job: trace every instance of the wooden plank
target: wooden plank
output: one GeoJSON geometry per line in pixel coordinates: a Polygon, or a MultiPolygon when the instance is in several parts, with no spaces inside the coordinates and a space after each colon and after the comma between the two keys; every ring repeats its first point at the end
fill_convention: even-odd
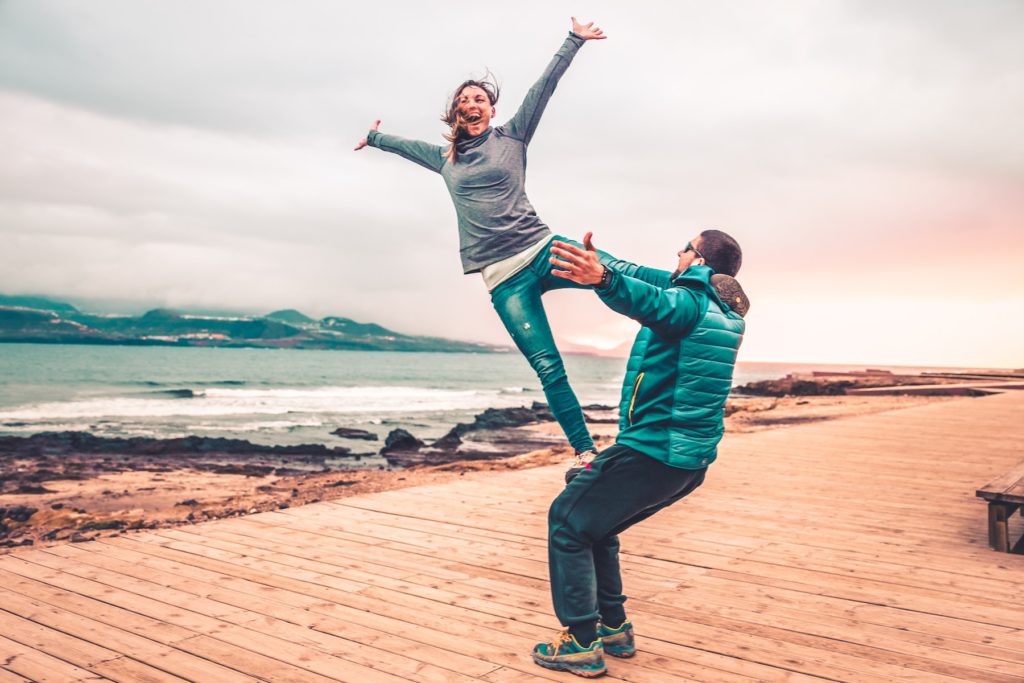
{"type": "MultiPolygon", "coordinates": [[[[1003,494],[1008,493],[1013,494],[1011,490],[1018,486],[1024,486],[1024,461],[1022,461],[1015,466],[1009,469],[998,477],[976,491],[976,495],[991,500],[1003,500],[1003,494]]],[[[1016,502],[1024,502],[1024,501],[1013,501],[1016,502]]]]}
{"type": "Polygon", "coordinates": [[[39,624],[94,644],[102,646],[136,660],[143,661],[165,671],[173,671],[175,676],[166,679],[184,678],[190,680],[215,680],[229,682],[250,682],[257,679],[203,658],[197,657],[141,636],[114,627],[102,628],[102,623],[72,612],[8,591],[0,591],[0,603],[6,611],[39,624]]]}
{"type": "Polygon", "coordinates": [[[28,645],[0,636],[0,670],[17,677],[13,680],[27,680],[42,683],[64,683],[84,681],[106,681],[111,680],[28,645]]]}
{"type": "MultiPolygon", "coordinates": [[[[815,572],[772,564],[745,560],[732,559],[725,562],[716,563],[712,565],[733,572],[741,570],[750,572],[759,578],[792,574],[791,581],[795,579],[810,579],[811,581],[806,590],[816,591],[823,587],[834,590],[847,584],[852,592],[888,590],[877,585],[877,580],[861,580],[846,575],[820,571],[815,572]]],[[[933,590],[910,583],[900,581],[898,576],[894,576],[887,581],[897,581],[901,588],[899,600],[912,604],[938,597],[940,591],[947,595],[951,592],[948,585],[933,590]]],[[[1017,622],[1024,624],[1020,614],[1004,608],[1002,601],[976,595],[972,592],[965,592],[959,596],[966,602],[972,602],[991,607],[994,614],[1011,620],[1010,624],[1017,622]]],[[[406,532],[399,535],[406,540],[415,544],[419,548],[415,552],[429,556],[438,556],[444,552],[442,547],[430,552],[424,550],[431,545],[427,534],[418,535],[406,532]]],[[[508,558],[498,559],[496,555],[481,559],[481,564],[493,564],[497,562],[503,567],[508,567],[512,564],[508,558]]],[[[521,572],[528,573],[528,569],[521,572]]]]}
{"type": "MultiPolygon", "coordinates": [[[[490,651],[484,650],[481,655],[500,661],[506,661],[504,657],[508,647],[517,647],[507,636],[499,636],[492,641],[490,651]]],[[[518,639],[518,654],[512,658],[520,658],[516,665],[532,669],[535,665],[522,659],[536,641],[537,630],[533,630],[532,635],[518,639]]],[[[473,639],[468,643],[460,638],[452,641],[460,644],[463,649],[475,647],[475,642],[488,639],[486,631],[482,629],[473,629],[462,635],[473,639]]],[[[522,614],[519,619],[531,619],[545,630],[549,628],[549,618],[539,613],[531,617],[522,614]]],[[[773,671],[769,666],[759,670],[758,679],[763,680],[779,680],[778,670],[773,671]]],[[[425,609],[404,613],[415,615],[416,620],[422,620],[424,615],[437,611],[438,604],[427,604],[425,609]]],[[[734,665],[730,662],[726,666],[744,669],[757,668],[756,665],[740,663],[734,665]]],[[[446,619],[439,627],[445,629],[449,629],[452,622],[446,619]]],[[[721,680],[728,680],[729,674],[721,671],[718,675],[721,680]]],[[[459,601],[460,606],[464,608],[469,607],[472,601],[459,601]]],[[[396,593],[392,592],[386,601],[390,607],[396,593]]],[[[103,563],[109,563],[109,552],[103,554],[103,563]]],[[[682,661],[691,661],[694,657],[691,651],[682,661]]],[[[499,606],[496,611],[503,616],[506,612],[499,606]]],[[[723,658],[717,661],[720,667],[727,661],[723,658]]],[[[485,605],[490,603],[477,600],[476,605],[485,605]]],[[[704,656],[703,660],[712,661],[713,657],[704,656]]],[[[323,590],[315,586],[310,586],[310,590],[323,590]]],[[[674,663],[666,662],[670,666],[678,666],[674,663]]],[[[378,605],[371,609],[381,609],[378,605]]],[[[133,564],[142,564],[140,561],[133,564]]]]}
{"type": "MultiPolygon", "coordinates": [[[[497,650],[497,654],[493,651],[477,648],[477,641],[486,636],[480,632],[472,631],[464,635],[472,639],[469,643],[462,639],[448,639],[449,648],[452,644],[457,644],[461,652],[472,652],[477,651],[477,656],[485,660],[506,661],[501,649],[497,650]]],[[[519,645],[519,657],[525,657],[535,640],[522,639],[519,645]]],[[[507,637],[503,637],[495,641],[494,646],[501,648],[508,648],[510,643],[507,637]]],[[[665,661],[668,668],[679,667],[682,663],[671,662],[665,661]]],[[[719,679],[728,680],[730,676],[725,672],[719,672],[719,679]]],[[[449,660],[456,659],[456,655],[449,654],[445,657],[449,660]]],[[[533,668],[532,663],[526,663],[528,667],[533,668]]],[[[323,624],[325,620],[319,620],[319,624],[323,624]]],[[[763,680],[773,680],[771,677],[763,680]]],[[[523,665],[523,661],[518,664],[523,665]]],[[[486,670],[494,669],[490,667],[486,670]]]]}
{"type": "MultiPolygon", "coordinates": [[[[236,626],[231,622],[220,620],[235,614],[250,613],[237,609],[179,591],[164,589],[158,591],[154,584],[117,573],[85,568],[82,564],[68,566],[58,558],[44,559],[48,553],[41,553],[37,560],[64,569],[69,573],[94,577],[100,585],[125,589],[105,595],[107,600],[155,617],[162,616],[173,623],[187,624],[199,632],[227,643],[248,650],[247,659],[252,660],[255,666],[278,667],[289,676],[295,675],[289,668],[301,668],[331,677],[340,672],[362,680],[376,680],[393,681],[394,677],[342,659],[327,661],[318,653],[295,653],[289,658],[290,642],[266,638],[263,634],[236,626]],[[162,604],[143,597],[147,594],[159,593],[167,602],[162,604]],[[213,619],[195,610],[204,610],[221,615],[221,619],[213,619]],[[265,654],[270,655],[275,661],[266,661],[265,654]],[[181,608],[184,603],[189,609],[181,608]]],[[[54,584],[62,586],[69,582],[60,573],[48,580],[54,584]]],[[[319,680],[307,672],[303,676],[308,680],[319,680]]],[[[209,641],[200,640],[193,641],[201,645],[209,641]]],[[[63,546],[73,551],[77,548],[63,546]]]]}
{"type": "Polygon", "coordinates": [[[129,680],[141,683],[182,683],[183,679],[172,675],[134,659],[120,655],[114,651],[80,639],[75,636],[21,617],[0,608],[0,633],[4,633],[8,639],[80,668],[117,680],[129,680]]]}
{"type": "MultiPolygon", "coordinates": [[[[261,664],[262,668],[275,667],[274,680],[282,680],[283,676],[312,679],[308,674],[297,672],[295,668],[303,669],[329,677],[346,672],[353,678],[361,680],[397,680],[394,675],[406,675],[413,671],[423,680],[457,681],[461,678],[454,673],[396,652],[389,658],[386,652],[342,637],[342,633],[356,630],[348,625],[338,634],[307,632],[307,629],[296,630],[287,624],[273,620],[260,623],[258,629],[249,626],[262,616],[247,610],[232,610],[221,616],[224,621],[206,620],[212,623],[204,629],[211,638],[251,650],[248,658],[254,662],[262,658],[256,653],[269,653],[274,659],[261,664]],[[378,671],[382,666],[390,671],[378,671]]],[[[180,591],[163,588],[162,593],[171,596],[179,593],[180,599],[170,598],[170,605],[185,603],[192,609],[202,609],[204,605],[213,601],[180,591]]],[[[119,584],[131,589],[141,583],[125,575],[100,571],[91,574],[112,584],[119,584]]],[[[214,604],[213,611],[223,611],[214,604]]],[[[197,643],[209,643],[209,640],[198,640],[197,643]]],[[[193,621],[201,616],[194,613],[193,621]]],[[[153,608],[139,607],[140,611],[153,608]]],[[[108,549],[104,556],[112,554],[108,549]]]]}
{"type": "MultiPolygon", "coordinates": [[[[943,572],[918,568],[916,574],[906,571],[891,571],[892,567],[886,567],[884,572],[872,570],[872,563],[844,562],[842,569],[829,565],[822,565],[815,569],[827,573],[841,573],[847,576],[860,576],[886,582],[906,583],[908,579],[913,579],[910,585],[923,586],[927,585],[946,592],[962,593],[969,596],[977,593],[1002,600],[1013,600],[1014,592],[1002,579],[989,581],[968,575],[952,576],[943,572]],[[929,578],[935,577],[933,581],[922,581],[922,573],[929,578]]],[[[716,562],[714,557],[692,551],[693,545],[684,541],[680,543],[672,543],[671,546],[686,550],[688,558],[700,555],[713,564],[707,566],[724,566],[724,562],[716,562]]],[[[790,558],[772,563],[787,566],[793,562],[790,558]]],[[[732,560],[732,552],[717,553],[723,558],[732,560]]],[[[659,546],[665,546],[667,542],[665,539],[658,539],[659,546]]],[[[763,553],[748,555],[761,560],[763,553]]],[[[623,555],[630,557],[628,547],[623,549],[623,555]]],[[[522,551],[517,548],[512,551],[521,556],[522,551]]],[[[441,543],[437,548],[450,547],[445,543],[441,543]]],[[[290,526],[289,533],[297,527],[290,526]]]]}
{"type": "MultiPolygon", "coordinates": [[[[144,561],[137,561],[135,552],[128,555],[128,561],[120,561],[112,559],[110,549],[106,549],[101,552],[95,552],[90,554],[89,560],[106,566],[114,566],[123,571],[131,571],[133,567],[140,567],[140,573],[148,575],[154,580],[161,579],[155,575],[151,567],[146,567],[144,561]]],[[[251,596],[259,588],[246,587],[236,600],[242,599],[247,600],[251,605],[254,601],[251,596]]],[[[339,592],[317,586],[312,584],[308,584],[309,591],[313,593],[325,593],[336,596],[339,592]]],[[[473,642],[468,643],[460,639],[451,639],[450,644],[455,644],[462,650],[471,649],[475,646],[473,642]]],[[[210,592],[210,596],[221,600],[228,599],[224,591],[210,592]]],[[[411,617],[418,621],[422,621],[427,614],[421,610],[422,613],[407,614],[407,617],[411,617]]],[[[188,567],[182,564],[181,568],[174,568],[175,573],[186,576],[188,567]]],[[[190,586],[202,592],[216,591],[215,587],[210,586],[206,589],[196,588],[195,582],[190,586]]],[[[444,657],[448,660],[455,660],[457,664],[464,664],[458,656],[444,657]]],[[[319,625],[325,625],[329,620],[313,620],[319,625]]],[[[82,554],[88,552],[77,548],[75,552],[82,554]]],[[[159,546],[143,548],[147,549],[159,550],[159,546]]],[[[227,618],[238,618],[242,620],[243,614],[236,616],[227,618]]],[[[480,667],[485,670],[492,669],[496,667],[480,667]]],[[[498,654],[505,654],[500,649],[498,654]]],[[[426,668],[428,674],[431,668],[426,668]]],[[[247,619],[244,623],[251,623],[247,619]]],[[[467,636],[474,635],[467,632],[467,636]]],[[[341,595],[350,595],[345,592],[341,595]]],[[[367,605],[359,605],[365,608],[367,605]]]]}
{"type": "Polygon", "coordinates": [[[1015,483],[1008,487],[1002,495],[1002,499],[1010,503],[1020,505],[1024,504],[1024,474],[1015,483]]]}
{"type": "Polygon", "coordinates": [[[0,683],[32,683],[31,679],[4,668],[2,666],[4,657],[0,656],[0,683]]]}
{"type": "MultiPolygon", "coordinates": [[[[280,681],[326,681],[330,679],[313,675],[246,649],[219,642],[207,636],[198,636],[190,631],[135,612],[53,587],[44,582],[27,579],[17,574],[0,570],[0,576],[9,590],[16,590],[19,595],[29,596],[99,622],[93,626],[95,632],[102,635],[104,645],[139,657],[145,655],[147,663],[159,663],[160,668],[194,680],[254,680],[248,676],[239,676],[237,672],[246,672],[280,681]],[[119,629],[125,629],[174,648],[154,649],[145,645],[120,648],[114,646],[124,641],[119,629]],[[229,665],[233,670],[211,665],[211,661],[229,665]]],[[[167,609],[165,605],[157,614],[163,614],[167,609]]]]}
{"type": "Polygon", "coordinates": [[[1008,518],[1012,511],[1012,508],[1006,504],[1000,502],[990,501],[988,507],[988,532],[989,546],[998,552],[1009,552],[1010,542],[1008,528],[1008,518]]]}

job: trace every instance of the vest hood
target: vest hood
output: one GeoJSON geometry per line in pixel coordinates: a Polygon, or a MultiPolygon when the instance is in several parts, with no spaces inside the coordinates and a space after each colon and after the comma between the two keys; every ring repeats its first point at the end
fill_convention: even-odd
{"type": "Polygon", "coordinates": [[[673,286],[686,287],[703,291],[723,310],[732,310],[720,297],[715,287],[711,285],[710,279],[714,272],[708,265],[692,265],[673,280],[673,286]]]}

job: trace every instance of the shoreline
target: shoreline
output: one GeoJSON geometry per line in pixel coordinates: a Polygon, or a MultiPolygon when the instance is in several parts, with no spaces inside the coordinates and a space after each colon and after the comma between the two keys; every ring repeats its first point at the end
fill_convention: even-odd
{"type": "MultiPolygon", "coordinates": [[[[382,454],[388,466],[345,468],[362,455],[319,447],[315,454],[301,449],[246,448],[247,442],[201,438],[113,440],[88,436],[64,440],[65,452],[42,440],[34,444],[31,437],[0,437],[0,553],[64,542],[87,542],[101,536],[125,534],[133,530],[163,528],[280,509],[350,496],[441,482],[465,475],[568,463],[573,454],[543,403],[526,408],[490,409],[478,415],[474,423],[457,425],[444,437],[426,444],[407,433],[388,439],[382,454]],[[134,451],[111,453],[112,441],[133,442],[134,451]],[[170,442],[186,449],[168,451],[170,442]]],[[[747,433],[888,411],[940,401],[961,400],[988,392],[919,391],[940,384],[963,386],[965,377],[881,376],[877,373],[841,373],[822,376],[792,376],[743,388],[747,393],[736,393],[727,401],[725,421],[727,433],[747,433]]],[[[605,406],[584,407],[599,450],[613,444],[617,428],[615,414],[605,406]]],[[[1024,375],[1001,379],[1006,390],[1023,387],[1024,375]]]]}

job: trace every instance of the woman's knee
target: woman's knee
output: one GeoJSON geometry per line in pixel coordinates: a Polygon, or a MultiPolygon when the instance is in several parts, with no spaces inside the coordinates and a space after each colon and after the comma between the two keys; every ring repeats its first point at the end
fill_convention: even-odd
{"type": "Polygon", "coordinates": [[[543,386],[548,386],[567,377],[563,362],[557,349],[542,349],[528,356],[528,361],[541,381],[543,386]]]}

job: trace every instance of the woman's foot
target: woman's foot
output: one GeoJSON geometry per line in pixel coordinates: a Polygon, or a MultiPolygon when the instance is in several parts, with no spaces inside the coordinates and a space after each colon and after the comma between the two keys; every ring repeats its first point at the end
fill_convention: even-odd
{"type": "Polygon", "coordinates": [[[577,452],[570,466],[565,473],[566,486],[577,476],[584,471],[591,468],[591,463],[597,455],[596,449],[591,451],[577,452]]]}

